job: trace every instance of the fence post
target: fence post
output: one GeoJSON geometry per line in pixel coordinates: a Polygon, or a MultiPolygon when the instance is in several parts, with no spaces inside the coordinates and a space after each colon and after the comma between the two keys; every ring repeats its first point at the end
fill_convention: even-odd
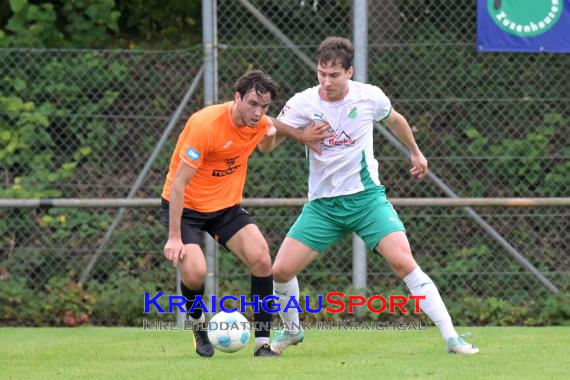
{"type": "MultiPolygon", "coordinates": [[[[353,42],[355,50],[354,63],[354,80],[364,83],[367,81],[367,41],[368,37],[367,12],[367,0],[353,0],[353,42]]],[[[367,281],[367,247],[360,237],[353,233],[352,248],[353,246],[353,287],[358,294],[362,295],[366,295],[367,281]]],[[[362,315],[363,309],[358,307],[356,315],[362,315]]]]}
{"type": "Polygon", "coordinates": [[[353,34],[354,56],[354,80],[364,83],[367,83],[367,54],[368,48],[367,41],[368,43],[367,6],[367,0],[353,0],[353,34]]]}
{"type": "MultiPolygon", "coordinates": [[[[358,294],[366,296],[367,280],[367,248],[363,240],[357,235],[353,233],[352,238],[353,260],[352,270],[353,278],[353,287],[358,294]]],[[[357,309],[357,314],[360,314],[361,309],[357,309]]]]}
{"type": "MultiPolygon", "coordinates": [[[[184,322],[186,318],[186,313],[181,312],[179,308],[177,308],[177,314],[176,319],[180,330],[184,330],[184,322]]],[[[176,289],[177,295],[182,296],[181,289],[181,275],[179,267],[176,267],[176,289]]]]}
{"type": "Polygon", "coordinates": [[[204,236],[205,246],[204,244],[207,267],[207,271],[205,285],[206,305],[209,311],[208,315],[212,315],[211,311],[213,306],[212,301],[212,295],[217,295],[219,289],[218,278],[219,280],[218,258],[219,248],[217,243],[208,233],[204,232],[204,236]]]}
{"type": "Polygon", "coordinates": [[[204,75],[204,105],[211,105],[216,102],[217,94],[217,40],[216,13],[217,9],[215,0],[202,0],[202,21],[203,33],[202,37],[204,53],[204,57],[203,61],[205,70],[204,75]]]}

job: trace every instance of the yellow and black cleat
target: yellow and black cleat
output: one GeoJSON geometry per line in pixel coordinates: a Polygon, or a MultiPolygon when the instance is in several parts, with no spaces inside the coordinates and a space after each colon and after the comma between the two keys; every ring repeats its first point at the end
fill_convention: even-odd
{"type": "Polygon", "coordinates": [[[206,331],[198,329],[193,331],[194,346],[197,354],[203,357],[212,357],[214,354],[214,349],[209,340],[206,331]]]}

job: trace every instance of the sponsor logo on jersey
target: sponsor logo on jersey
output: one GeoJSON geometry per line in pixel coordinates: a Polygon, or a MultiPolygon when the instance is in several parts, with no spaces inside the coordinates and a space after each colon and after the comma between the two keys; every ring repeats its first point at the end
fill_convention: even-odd
{"type": "Polygon", "coordinates": [[[239,165],[226,168],[228,169],[218,170],[213,170],[212,172],[212,176],[217,177],[221,177],[233,174],[240,166],[241,168],[241,164],[239,165]]]}
{"type": "Polygon", "coordinates": [[[336,136],[335,136],[327,141],[329,145],[351,145],[355,143],[355,139],[354,141],[347,133],[343,131],[340,135],[336,136]]]}
{"type": "Polygon", "coordinates": [[[230,157],[231,158],[226,158],[225,161],[228,167],[228,168],[233,166],[238,158],[239,158],[239,154],[238,156],[230,157]]]}
{"type": "Polygon", "coordinates": [[[191,160],[196,161],[199,159],[200,155],[200,154],[198,151],[191,147],[189,147],[189,148],[186,152],[186,154],[191,160]]]}

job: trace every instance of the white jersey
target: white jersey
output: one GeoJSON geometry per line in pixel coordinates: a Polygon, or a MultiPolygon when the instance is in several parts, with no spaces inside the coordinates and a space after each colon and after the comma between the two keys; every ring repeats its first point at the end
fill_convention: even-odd
{"type": "Polygon", "coordinates": [[[349,91],[343,99],[335,102],[329,102],[321,99],[318,93],[319,86],[315,86],[293,96],[286,104],[278,117],[279,120],[294,128],[304,128],[313,121],[320,120],[327,122],[332,128],[328,131],[336,133],[334,137],[323,140],[320,144],[321,154],[317,154],[311,150],[307,150],[309,162],[309,200],[352,194],[380,185],[378,174],[378,163],[373,154],[373,121],[378,121],[388,117],[391,111],[391,105],[389,100],[379,87],[349,80],[349,91]]]}

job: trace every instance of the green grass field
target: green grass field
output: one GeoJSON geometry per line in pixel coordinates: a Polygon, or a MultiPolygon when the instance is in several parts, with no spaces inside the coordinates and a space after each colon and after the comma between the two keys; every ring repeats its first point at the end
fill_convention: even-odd
{"type": "MultiPolygon", "coordinates": [[[[190,331],[168,332],[144,331],[140,328],[109,328],[84,327],[80,328],[0,328],[0,379],[236,379],[347,378],[351,380],[370,379],[447,379],[570,379],[570,364],[568,353],[570,346],[570,327],[529,328],[507,327],[469,328],[472,334],[470,341],[482,348],[479,355],[467,357],[447,354],[443,341],[435,327],[422,331],[307,331],[305,342],[289,349],[279,358],[253,358],[253,340],[244,350],[233,354],[218,352],[211,359],[198,358],[193,349],[190,331]]],[[[468,330],[461,327],[460,332],[468,330]]]]}

